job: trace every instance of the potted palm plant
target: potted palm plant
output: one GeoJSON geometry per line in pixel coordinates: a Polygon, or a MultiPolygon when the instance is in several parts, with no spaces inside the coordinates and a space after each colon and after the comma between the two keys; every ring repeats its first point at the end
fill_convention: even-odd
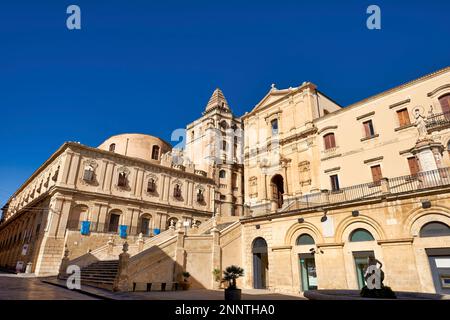
{"type": "Polygon", "coordinates": [[[190,273],[188,272],[184,272],[182,273],[183,279],[184,280],[180,282],[180,285],[183,290],[188,290],[190,286],[189,277],[190,279],[190,273]]]}
{"type": "Polygon", "coordinates": [[[236,285],[236,279],[243,276],[244,274],[244,270],[238,266],[232,265],[225,269],[223,278],[224,280],[229,282],[229,286],[225,290],[225,300],[241,300],[241,289],[238,289],[236,285]]]}

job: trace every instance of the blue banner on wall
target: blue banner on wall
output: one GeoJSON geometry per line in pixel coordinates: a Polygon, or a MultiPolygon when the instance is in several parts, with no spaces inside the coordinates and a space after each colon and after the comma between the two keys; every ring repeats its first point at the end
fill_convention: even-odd
{"type": "Polygon", "coordinates": [[[82,221],[81,226],[81,234],[84,235],[88,235],[90,231],[90,221],[82,221]]]}
{"type": "Polygon", "coordinates": [[[121,238],[126,238],[127,236],[127,226],[125,225],[120,225],[119,230],[119,234],[121,238]]]}
{"type": "Polygon", "coordinates": [[[160,229],[155,228],[154,230],[153,228],[153,234],[156,235],[160,234],[160,229]]]}

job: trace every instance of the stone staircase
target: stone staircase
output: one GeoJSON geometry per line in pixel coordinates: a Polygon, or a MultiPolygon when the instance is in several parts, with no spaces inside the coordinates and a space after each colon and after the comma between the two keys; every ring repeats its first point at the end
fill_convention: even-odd
{"type": "MultiPolygon", "coordinates": [[[[81,270],[81,284],[88,285],[113,291],[116,279],[118,279],[119,259],[119,254],[122,253],[122,245],[116,244],[113,246],[107,244],[96,249],[81,257],[71,260],[69,264],[76,264],[80,266],[81,270]]],[[[128,246],[130,276],[140,273],[146,269],[152,269],[157,268],[162,258],[175,255],[175,248],[171,249],[164,253],[165,248],[171,248],[176,241],[177,236],[175,229],[169,229],[154,237],[146,240],[140,246],[136,243],[132,244],[128,246]]],[[[229,229],[239,224],[239,217],[222,217],[217,219],[213,218],[202,224],[200,228],[196,229],[192,236],[210,234],[212,228],[217,228],[220,232],[225,232],[229,229]]]]}
{"type": "MultiPolygon", "coordinates": [[[[118,272],[119,262],[118,260],[103,260],[91,264],[85,267],[81,268],[81,285],[88,285],[109,290],[113,290],[115,280],[118,272]]],[[[67,280],[68,276],[63,274],[59,279],[67,280]]]]}

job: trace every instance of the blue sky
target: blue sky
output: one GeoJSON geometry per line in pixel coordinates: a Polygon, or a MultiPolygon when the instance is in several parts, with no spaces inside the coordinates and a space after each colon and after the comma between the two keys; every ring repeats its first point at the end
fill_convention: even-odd
{"type": "Polygon", "coordinates": [[[0,129],[2,147],[0,157],[0,204],[65,141],[77,141],[95,147],[110,135],[126,132],[138,132],[156,135],[168,140],[174,129],[183,127],[200,115],[212,92],[217,86],[223,90],[235,114],[240,115],[249,110],[265,95],[273,82],[280,88],[299,85],[304,81],[314,82],[325,93],[344,106],[394,86],[449,65],[450,45],[449,1],[292,1],[214,1],[154,1],[110,0],[34,1],[11,0],[0,5],[0,106],[2,123],[0,129]],[[82,30],[70,31],[66,28],[66,8],[71,4],[79,4],[82,14],[82,30]],[[371,4],[380,5],[382,15],[382,29],[373,31],[366,29],[366,8],[371,4]]]}

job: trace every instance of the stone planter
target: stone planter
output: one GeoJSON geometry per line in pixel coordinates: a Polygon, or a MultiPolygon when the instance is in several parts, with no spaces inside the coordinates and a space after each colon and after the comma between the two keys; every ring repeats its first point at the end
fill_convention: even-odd
{"type": "Polygon", "coordinates": [[[236,300],[241,300],[241,295],[242,293],[241,289],[236,289],[229,288],[225,289],[225,300],[231,301],[236,300]]]}
{"type": "Polygon", "coordinates": [[[181,288],[183,289],[181,290],[188,290],[190,287],[190,283],[185,281],[183,281],[179,283],[181,288]]]}

